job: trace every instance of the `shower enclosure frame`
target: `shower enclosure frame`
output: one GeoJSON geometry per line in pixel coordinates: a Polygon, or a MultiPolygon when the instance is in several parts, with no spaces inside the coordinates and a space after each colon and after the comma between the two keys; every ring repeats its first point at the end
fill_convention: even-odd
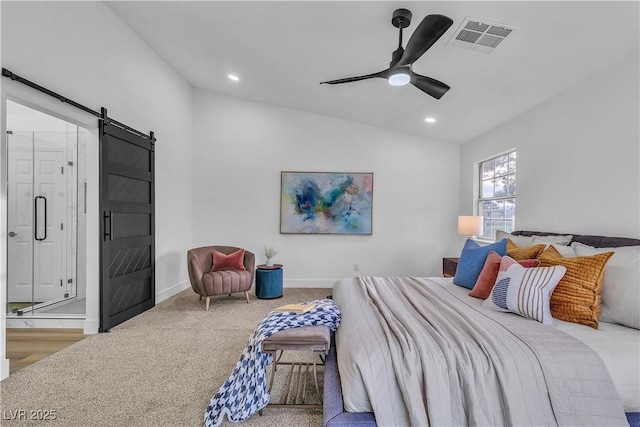
{"type": "MultiPolygon", "coordinates": [[[[80,301],[85,300],[84,259],[78,256],[78,251],[85,248],[85,243],[78,238],[85,238],[86,210],[80,206],[85,204],[85,189],[86,136],[83,128],[53,117],[36,114],[41,117],[30,125],[13,123],[11,127],[24,128],[42,126],[42,120],[51,121],[49,128],[57,126],[58,131],[6,131],[7,140],[8,218],[8,258],[7,303],[30,302],[28,306],[20,305],[8,311],[17,316],[42,314],[39,310],[76,298],[80,301]]],[[[66,315],[84,315],[85,307],[79,311],[76,303],[66,315]]],[[[12,110],[22,110],[24,106],[12,101],[12,110]]]]}

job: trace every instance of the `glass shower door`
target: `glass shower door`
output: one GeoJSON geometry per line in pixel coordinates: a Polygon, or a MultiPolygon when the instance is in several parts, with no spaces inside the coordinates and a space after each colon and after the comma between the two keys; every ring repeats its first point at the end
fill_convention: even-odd
{"type": "Polygon", "coordinates": [[[73,288],[75,283],[75,254],[68,252],[76,249],[71,241],[76,237],[74,192],[76,185],[69,181],[70,169],[74,162],[69,159],[68,132],[15,132],[8,135],[8,180],[8,277],[7,290],[8,312],[18,314],[35,314],[35,310],[75,296],[73,288]]]}

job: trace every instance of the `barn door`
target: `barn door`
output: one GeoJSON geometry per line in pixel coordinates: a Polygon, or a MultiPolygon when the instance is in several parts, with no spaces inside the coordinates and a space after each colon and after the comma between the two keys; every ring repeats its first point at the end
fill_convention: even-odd
{"type": "Polygon", "coordinates": [[[100,331],[104,332],[154,306],[155,302],[154,215],[154,141],[153,132],[149,136],[138,134],[111,122],[103,109],[100,137],[100,188],[101,236],[100,331]]]}

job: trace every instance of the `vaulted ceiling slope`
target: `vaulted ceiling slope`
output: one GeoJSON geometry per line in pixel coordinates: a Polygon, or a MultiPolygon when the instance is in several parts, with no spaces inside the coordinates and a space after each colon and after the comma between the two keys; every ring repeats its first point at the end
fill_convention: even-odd
{"type": "Polygon", "coordinates": [[[473,1],[399,2],[377,1],[224,2],[218,1],[116,1],[107,5],[187,80],[194,87],[253,101],[286,107],[439,140],[463,143],[550,98],[590,75],[639,51],[639,3],[635,1],[543,1],[499,1],[493,2],[473,1]],[[415,72],[437,79],[452,87],[439,101],[410,86],[392,87],[383,78],[338,85],[319,85],[321,81],[370,73],[387,68],[398,42],[398,31],[390,24],[393,10],[403,7],[414,13],[411,26],[404,30],[404,45],[423,18],[430,14],[443,14],[453,19],[453,26],[412,66],[415,72]],[[518,27],[487,56],[447,46],[453,34],[467,17],[518,27]],[[241,80],[233,83],[226,76],[232,72],[241,80]],[[433,125],[424,122],[427,115],[438,119],[433,125]]]}

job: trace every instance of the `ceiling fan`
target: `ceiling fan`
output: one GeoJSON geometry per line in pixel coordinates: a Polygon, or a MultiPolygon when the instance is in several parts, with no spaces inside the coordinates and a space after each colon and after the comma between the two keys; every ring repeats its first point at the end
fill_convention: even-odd
{"type": "Polygon", "coordinates": [[[411,65],[417,60],[440,38],[452,24],[453,20],[443,15],[435,14],[426,16],[416,29],[410,38],[404,50],[402,46],[402,30],[410,25],[412,14],[408,9],[398,9],[393,12],[392,25],[399,29],[399,48],[393,52],[389,68],[383,71],[366,75],[321,82],[321,84],[339,84],[353,82],[373,78],[386,78],[391,85],[400,86],[410,83],[419,89],[437,99],[441,98],[451,87],[437,80],[413,72],[411,65]]]}

